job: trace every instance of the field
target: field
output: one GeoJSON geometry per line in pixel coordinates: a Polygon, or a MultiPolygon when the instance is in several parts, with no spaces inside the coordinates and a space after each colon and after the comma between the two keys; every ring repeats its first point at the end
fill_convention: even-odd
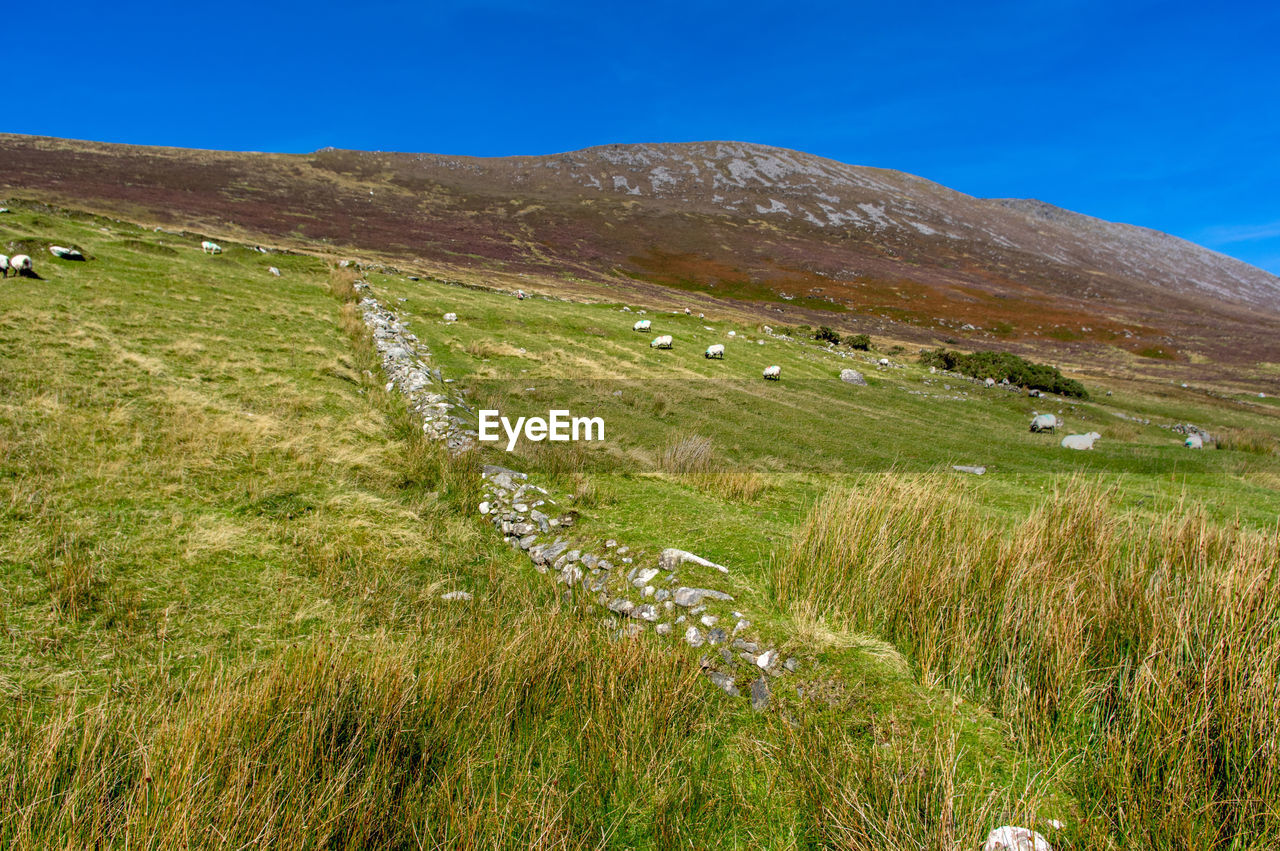
{"type": "Polygon", "coordinates": [[[370,271],[372,294],[401,313],[472,403],[516,417],[561,408],[606,419],[603,444],[492,446],[454,458],[427,441],[385,380],[352,300],[354,274],[321,255],[262,253],[229,242],[216,258],[199,252],[200,235],[153,231],[115,220],[24,204],[0,219],[0,244],[35,256],[41,280],[7,279],[0,291],[0,693],[11,708],[0,732],[0,845],[7,847],[615,847],[974,848],[999,823],[1034,825],[1060,848],[1271,848],[1280,840],[1276,559],[1280,480],[1276,401],[1246,392],[1082,371],[1091,400],[1036,399],[921,368],[914,351],[829,352],[802,329],[763,328],[727,316],[659,312],[648,306],[537,299],[370,271]],[[698,672],[698,651],[650,635],[620,640],[594,607],[573,605],[477,516],[481,462],[530,471],[578,516],[573,539],[593,547],[612,537],[645,554],[676,545],[731,567],[728,580],[763,634],[806,662],[763,714],[713,688],[698,672]],[[1060,413],[1070,431],[1102,434],[1093,452],[1071,452],[1026,429],[1032,410],[1060,413]],[[1188,421],[1223,436],[1221,448],[1191,451],[1165,426],[1188,421]],[[87,263],[57,262],[45,250],[50,242],[83,248],[87,263]],[[868,387],[838,381],[841,367],[863,371],[868,387]],[[646,345],[661,332],[676,337],[671,352],[646,345]],[[723,362],[701,357],[711,342],[726,343],[723,362]],[[986,465],[982,478],[954,472],[952,464],[986,465]],[[440,600],[451,589],[473,593],[470,603],[440,600]],[[759,378],[768,364],[782,366],[782,382],[759,378]],[[653,334],[629,330],[644,309],[653,334]]]}

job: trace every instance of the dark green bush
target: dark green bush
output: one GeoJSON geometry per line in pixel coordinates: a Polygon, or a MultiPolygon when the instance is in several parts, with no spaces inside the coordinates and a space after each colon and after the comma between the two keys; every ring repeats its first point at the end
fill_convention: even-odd
{"type": "Polygon", "coordinates": [[[814,336],[816,340],[820,341],[829,342],[835,345],[839,345],[841,341],[840,335],[828,326],[821,326],[814,336]]]}
{"type": "Polygon", "coordinates": [[[1035,389],[1087,400],[1088,394],[1081,382],[1064,377],[1058,369],[1047,365],[1032,363],[1012,353],[987,351],[969,354],[940,348],[921,353],[921,364],[957,372],[979,379],[991,378],[997,381],[1007,380],[1011,383],[1031,389],[1035,389]]]}
{"type": "Polygon", "coordinates": [[[870,349],[871,343],[871,338],[865,334],[858,334],[845,337],[845,343],[851,348],[866,351],[870,349]]]}

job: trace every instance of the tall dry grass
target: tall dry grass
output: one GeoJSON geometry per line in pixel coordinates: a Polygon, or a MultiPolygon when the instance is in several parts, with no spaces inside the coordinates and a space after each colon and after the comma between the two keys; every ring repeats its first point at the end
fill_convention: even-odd
{"type": "Polygon", "coordinates": [[[1074,481],[1009,530],[978,514],[944,481],[884,479],[860,491],[829,493],[813,510],[773,572],[773,591],[795,613],[878,633],[892,641],[915,663],[924,679],[964,692],[1004,718],[1034,753],[1076,760],[1079,797],[1092,812],[1092,841],[1144,847],[1270,847],[1280,840],[1280,734],[1280,536],[1215,525],[1195,505],[1175,504],[1155,523],[1115,510],[1114,492],[1096,484],[1074,481]]]}
{"type": "Polygon", "coordinates": [[[256,669],[209,669],[177,692],[142,701],[106,700],[86,710],[69,710],[7,727],[0,744],[0,841],[4,848],[93,847],[271,847],[276,848],[583,847],[638,832],[658,838],[693,832],[707,810],[685,806],[691,800],[713,810],[717,792],[707,774],[711,739],[694,735],[719,716],[695,668],[644,642],[609,643],[554,613],[530,613],[513,623],[477,619],[430,645],[381,638],[359,647],[313,641],[256,669]]]}
{"type": "Polygon", "coordinates": [[[1280,439],[1275,434],[1259,429],[1233,428],[1224,428],[1214,433],[1214,439],[1218,449],[1240,451],[1263,455],[1269,455],[1280,454],[1280,439]]]}

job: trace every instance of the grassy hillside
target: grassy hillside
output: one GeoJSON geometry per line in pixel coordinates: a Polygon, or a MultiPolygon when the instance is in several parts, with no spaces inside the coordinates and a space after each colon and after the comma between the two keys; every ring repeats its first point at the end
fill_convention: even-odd
{"type": "Polygon", "coordinates": [[[1090,381],[1093,402],[1046,401],[928,373],[911,353],[841,359],[798,334],[786,340],[717,318],[649,313],[652,335],[629,330],[642,308],[531,299],[377,274],[365,276],[380,299],[398,309],[473,401],[523,415],[561,407],[607,419],[606,443],[444,456],[389,394],[352,302],[352,276],[316,257],[260,253],[232,244],[217,258],[200,254],[199,238],[26,206],[0,218],[0,245],[32,253],[43,280],[8,279],[0,294],[0,690],[12,709],[0,728],[0,845],[19,847],[269,845],[273,847],[975,847],[997,823],[1028,823],[1050,833],[1057,847],[1265,847],[1277,837],[1270,620],[1276,596],[1263,578],[1273,566],[1280,476],[1274,404],[1163,385],[1090,381]],[[575,540],[618,538],[640,552],[678,545],[723,563],[767,632],[810,663],[761,715],[698,676],[697,651],[610,636],[595,611],[574,609],[476,516],[482,460],[535,472],[579,512],[575,540]],[[1180,711],[1167,688],[1158,706],[1127,694],[1127,671],[1152,670],[1155,686],[1193,682],[1200,658],[1220,678],[1180,711]],[[1103,433],[1096,451],[1072,453],[1025,429],[1032,409],[1060,411],[1070,430],[1103,433]],[[1010,601],[1033,597],[1043,616],[1068,592],[1075,615],[1023,642],[1010,601]],[[1189,422],[1230,435],[1236,448],[1191,452],[1157,423],[1189,422]],[[1191,624],[1182,668],[1148,665],[1179,633],[1168,624],[1191,624]],[[1135,766],[1170,753],[1191,767],[1144,779],[1135,766]],[[84,248],[85,264],[53,260],[50,242],[84,248]],[[1216,571],[1226,570],[1259,602],[1245,608],[1216,571]],[[1177,535],[1160,531],[1187,512],[1201,525],[1177,535]],[[846,365],[865,372],[867,388],[834,377],[846,365]],[[984,478],[956,475],[950,464],[987,464],[984,478]],[[1249,735],[1204,734],[1235,717],[1249,735]],[[648,349],[656,333],[675,335],[672,352],[648,349]],[[700,356],[709,342],[727,343],[724,362],[700,356]],[[784,369],[779,384],[759,379],[771,362],[784,369]],[[440,600],[456,588],[475,594],[469,603],[440,600]],[[1223,653],[1213,653],[1215,633],[1235,636],[1223,653]]]}

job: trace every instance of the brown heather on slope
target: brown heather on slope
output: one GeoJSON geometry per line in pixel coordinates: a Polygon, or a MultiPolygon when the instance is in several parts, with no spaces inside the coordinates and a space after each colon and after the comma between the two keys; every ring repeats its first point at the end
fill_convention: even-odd
{"type": "Polygon", "coordinates": [[[1243,365],[1280,362],[1280,278],[1163,233],[1097,220],[1034,201],[977,199],[905,173],[847,165],[800,153],[744,143],[614,145],[549,156],[490,158],[330,150],[303,155],[214,152],[0,135],[0,186],[15,199],[44,200],[169,226],[298,248],[357,254],[433,274],[537,291],[666,304],[691,302],[679,292],[697,293],[697,303],[786,324],[824,324],[914,343],[1033,350],[1072,361],[1159,374],[1164,363],[1204,379],[1227,380],[1243,365]]]}

